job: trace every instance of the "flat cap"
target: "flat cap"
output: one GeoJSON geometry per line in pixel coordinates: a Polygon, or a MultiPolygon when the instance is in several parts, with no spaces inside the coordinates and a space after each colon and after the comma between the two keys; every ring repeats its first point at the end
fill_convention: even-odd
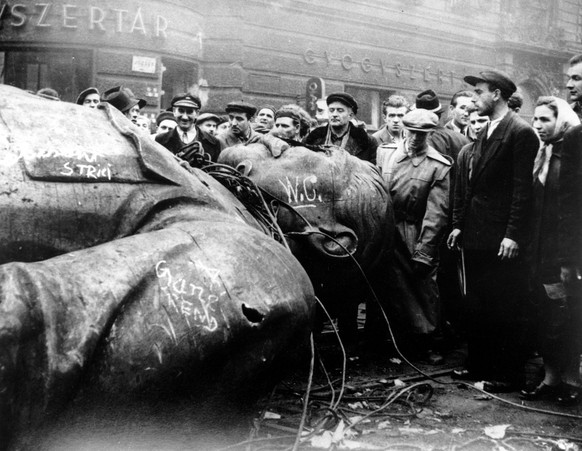
{"type": "Polygon", "coordinates": [[[354,97],[347,93],[343,92],[336,92],[338,93],[333,93],[327,96],[326,101],[328,106],[333,102],[339,102],[349,107],[353,110],[354,114],[357,114],[358,106],[357,102],[354,97]]]}
{"type": "Polygon", "coordinates": [[[199,110],[201,107],[201,102],[198,96],[188,93],[182,93],[173,97],[171,101],[171,107],[187,107],[194,108],[199,110]]]}
{"type": "Polygon", "coordinates": [[[253,117],[257,110],[256,106],[247,102],[241,101],[235,101],[227,104],[225,110],[227,113],[232,112],[242,112],[246,113],[248,118],[253,117]]]}
{"type": "Polygon", "coordinates": [[[99,95],[99,90],[95,87],[89,87],[81,92],[78,96],[76,100],[76,104],[82,105],[86,97],[90,94],[95,94],[99,95]]]}
{"type": "Polygon", "coordinates": [[[171,120],[175,122],[176,122],[176,119],[173,113],[168,111],[163,111],[157,115],[156,120],[156,125],[160,125],[161,122],[165,120],[171,120]]]}
{"type": "Polygon", "coordinates": [[[415,101],[415,105],[417,109],[422,109],[427,110],[433,113],[437,114],[442,112],[443,108],[436,93],[433,90],[430,89],[423,91],[417,95],[415,101]]]}
{"type": "Polygon", "coordinates": [[[418,108],[409,112],[403,117],[402,122],[404,127],[409,130],[428,133],[437,126],[439,119],[437,115],[433,112],[420,108],[418,108]]]}
{"type": "Polygon", "coordinates": [[[485,82],[493,85],[501,91],[504,95],[504,97],[508,98],[518,89],[514,83],[509,77],[508,75],[500,71],[494,70],[480,71],[480,76],[465,76],[463,80],[467,83],[473,86],[476,86],[476,84],[485,82]]]}
{"type": "Polygon", "coordinates": [[[198,116],[195,123],[199,125],[207,121],[211,120],[215,121],[217,125],[220,123],[220,118],[216,115],[212,113],[203,113],[198,116]]]}

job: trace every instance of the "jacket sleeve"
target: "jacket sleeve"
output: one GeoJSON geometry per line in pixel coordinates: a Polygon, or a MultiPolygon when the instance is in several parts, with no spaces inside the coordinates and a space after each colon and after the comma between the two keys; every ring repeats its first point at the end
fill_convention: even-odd
{"type": "Polygon", "coordinates": [[[437,171],[436,178],[433,182],[427,199],[427,203],[418,240],[412,258],[414,260],[432,266],[437,266],[438,249],[441,243],[443,234],[446,228],[448,217],[449,200],[450,178],[450,172],[451,166],[446,166],[437,171]]]}
{"type": "Polygon", "coordinates": [[[559,221],[558,226],[560,247],[559,252],[559,260],[561,265],[582,265],[582,259],[582,144],[582,126],[578,126],[565,134],[562,150],[559,180],[559,221]]]}
{"type": "Polygon", "coordinates": [[[470,153],[472,148],[471,144],[464,147],[459,154],[456,165],[454,189],[453,205],[449,207],[453,209],[452,222],[452,228],[463,230],[464,222],[467,190],[469,187],[469,171],[470,153]]]}
{"type": "Polygon", "coordinates": [[[366,160],[369,161],[374,165],[376,165],[377,159],[377,149],[379,145],[379,144],[376,138],[370,135],[368,135],[368,141],[367,148],[368,146],[367,152],[370,158],[366,160]]]}
{"type": "Polygon", "coordinates": [[[528,126],[523,126],[517,131],[515,141],[513,144],[512,155],[513,170],[512,181],[512,194],[508,220],[505,232],[505,237],[520,243],[528,236],[527,232],[528,214],[530,209],[530,205],[532,189],[532,177],[533,165],[536,153],[539,146],[539,141],[537,136],[532,128],[528,126]]]}

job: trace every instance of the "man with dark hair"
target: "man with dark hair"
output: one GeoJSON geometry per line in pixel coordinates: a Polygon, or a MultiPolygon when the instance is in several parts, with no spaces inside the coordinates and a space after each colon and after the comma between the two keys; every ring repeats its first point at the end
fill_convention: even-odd
{"type": "Polygon", "coordinates": [[[78,96],[76,100],[76,104],[84,106],[91,108],[96,108],[100,103],[100,97],[99,90],[95,87],[89,87],[81,92],[78,96]]]}
{"type": "Polygon", "coordinates": [[[582,53],[571,58],[569,61],[570,66],[567,72],[568,79],[566,87],[569,93],[571,103],[570,105],[582,121],[582,53]]]}
{"type": "Polygon", "coordinates": [[[382,108],[383,118],[386,125],[373,134],[373,136],[380,144],[388,144],[393,143],[398,144],[403,138],[403,127],[402,120],[404,116],[410,109],[410,104],[406,98],[400,95],[391,95],[387,100],[382,103],[382,108]]]}
{"type": "Polygon", "coordinates": [[[468,353],[467,370],[456,371],[454,375],[459,378],[472,378],[485,381],[484,390],[494,392],[507,392],[519,390],[523,386],[525,357],[524,345],[527,315],[527,271],[523,259],[523,250],[529,237],[528,220],[531,206],[533,162],[540,143],[534,129],[510,109],[506,103],[517,87],[505,73],[493,70],[481,71],[479,76],[465,76],[464,81],[475,87],[475,103],[480,115],[488,115],[491,121],[475,142],[466,174],[459,174],[468,180],[465,191],[454,198],[453,229],[447,242],[451,248],[462,245],[466,270],[468,353]]]}
{"type": "Polygon", "coordinates": [[[440,125],[440,119],[444,109],[437,95],[433,90],[429,89],[418,94],[415,101],[416,108],[425,109],[434,113],[439,117],[439,125],[430,133],[428,138],[429,144],[442,154],[451,157],[453,161],[456,161],[460,149],[465,145],[470,142],[468,138],[464,136],[460,133],[440,125]]]}
{"type": "Polygon", "coordinates": [[[195,95],[188,93],[183,93],[174,97],[171,102],[173,114],[176,119],[177,126],[172,130],[154,137],[156,141],[161,144],[177,156],[188,162],[191,166],[198,167],[201,160],[210,160],[215,162],[220,152],[220,146],[218,142],[214,137],[203,131],[196,125],[196,121],[201,105],[200,99],[195,95]]]}
{"type": "Polygon", "coordinates": [[[470,140],[473,140],[472,131],[469,125],[469,115],[467,109],[472,104],[473,94],[471,91],[463,90],[455,93],[450,101],[449,112],[451,119],[445,124],[445,128],[458,132],[470,140]]]}
{"type": "Polygon", "coordinates": [[[523,104],[523,98],[522,94],[518,91],[517,91],[513,94],[512,94],[508,101],[508,107],[513,111],[516,113],[519,113],[523,104]]]}
{"type": "Polygon", "coordinates": [[[267,133],[273,128],[275,121],[275,114],[276,110],[274,106],[268,105],[264,105],[259,109],[254,122],[252,124],[253,129],[257,132],[262,134],[267,133]]]}
{"type": "Polygon", "coordinates": [[[357,113],[358,105],[356,101],[350,94],[343,92],[337,92],[329,95],[326,100],[328,106],[329,124],[315,128],[305,139],[305,144],[318,145],[333,145],[342,148],[352,155],[375,164],[376,162],[376,150],[378,146],[376,139],[371,136],[362,128],[353,125],[352,120],[357,113]]]}
{"type": "Polygon", "coordinates": [[[279,138],[287,140],[299,141],[301,140],[300,133],[301,120],[297,113],[289,109],[284,109],[282,108],[275,113],[275,124],[270,133],[279,138]]]}

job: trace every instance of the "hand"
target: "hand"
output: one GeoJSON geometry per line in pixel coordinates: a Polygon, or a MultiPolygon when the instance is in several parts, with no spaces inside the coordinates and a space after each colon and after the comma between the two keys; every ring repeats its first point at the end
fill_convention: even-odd
{"type": "Polygon", "coordinates": [[[576,267],[570,266],[562,266],[561,269],[560,278],[563,284],[566,285],[573,283],[575,281],[580,280],[580,276],[579,272],[576,267]]]}
{"type": "Polygon", "coordinates": [[[519,245],[513,240],[508,238],[504,238],[501,243],[499,250],[498,255],[502,260],[507,259],[512,259],[517,257],[519,253],[519,245]]]}
{"type": "Polygon", "coordinates": [[[259,134],[250,139],[247,144],[256,143],[258,142],[264,145],[269,151],[274,158],[280,157],[284,151],[292,147],[284,141],[270,134],[263,135],[259,134]]]}
{"type": "Polygon", "coordinates": [[[432,266],[420,262],[414,261],[413,264],[413,268],[412,266],[413,271],[418,277],[423,278],[427,277],[432,270],[432,266]]]}
{"type": "Polygon", "coordinates": [[[461,234],[461,230],[456,228],[452,230],[447,239],[447,244],[448,248],[452,250],[455,249],[459,249],[459,238],[461,234]]]}

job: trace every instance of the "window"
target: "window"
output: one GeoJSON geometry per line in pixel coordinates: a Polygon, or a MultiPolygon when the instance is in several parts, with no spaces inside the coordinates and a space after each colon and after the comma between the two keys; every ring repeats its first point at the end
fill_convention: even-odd
{"type": "Polygon", "coordinates": [[[396,91],[382,91],[352,86],[346,86],[345,91],[353,96],[356,100],[358,104],[358,111],[357,118],[367,124],[368,128],[377,129],[383,125],[382,111],[381,110],[382,102],[396,91]]]}
{"type": "Polygon", "coordinates": [[[92,85],[92,53],[88,51],[69,50],[65,49],[57,50],[31,50],[8,50],[0,53],[0,66],[3,70],[0,74],[0,82],[34,92],[47,87],[55,89],[63,101],[74,102],[79,92],[92,85]]]}

